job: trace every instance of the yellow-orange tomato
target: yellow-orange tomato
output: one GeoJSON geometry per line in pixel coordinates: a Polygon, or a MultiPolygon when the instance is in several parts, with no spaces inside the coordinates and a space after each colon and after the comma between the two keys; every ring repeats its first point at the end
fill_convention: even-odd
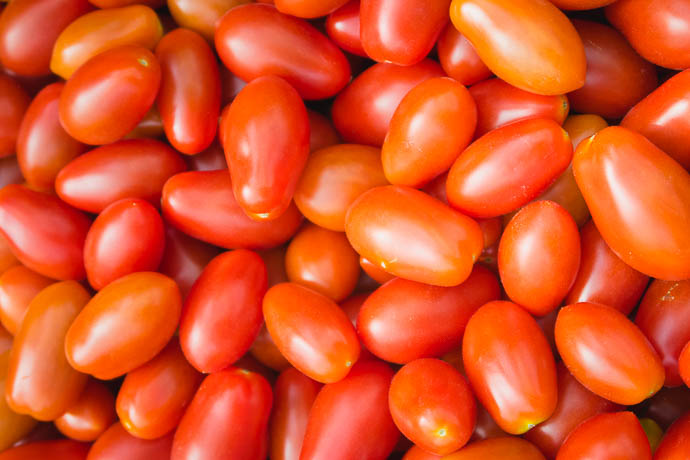
{"type": "Polygon", "coordinates": [[[236,6],[250,2],[253,0],[167,0],[167,5],[174,20],[179,26],[193,30],[201,34],[209,41],[213,41],[215,30],[215,24],[225,13],[236,6]]]}
{"type": "Polygon", "coordinates": [[[14,335],[18,332],[27,310],[30,303],[33,299],[40,291],[54,282],[54,281],[31,270],[22,265],[18,265],[10,268],[0,275],[0,321],[10,334],[14,335]]]}
{"type": "Polygon", "coordinates": [[[16,442],[23,438],[36,426],[37,422],[35,419],[27,415],[15,413],[9,406],[4,396],[5,392],[9,359],[9,350],[0,354],[0,396],[0,428],[0,452],[8,448],[16,442]]]}
{"type": "Polygon", "coordinates": [[[102,383],[91,379],[77,401],[63,414],[54,422],[59,431],[68,437],[80,441],[94,441],[116,421],[115,404],[115,398],[108,388],[102,383]]]}

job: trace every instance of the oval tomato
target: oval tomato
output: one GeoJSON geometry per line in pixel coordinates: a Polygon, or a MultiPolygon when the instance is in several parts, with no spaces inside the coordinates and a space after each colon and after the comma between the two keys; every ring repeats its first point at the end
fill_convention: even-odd
{"type": "Polygon", "coordinates": [[[134,129],[124,136],[124,139],[144,139],[148,138],[155,139],[161,139],[165,136],[165,132],[159,111],[154,104],[149,110],[145,116],[140,121],[134,129]]]}
{"type": "Polygon", "coordinates": [[[688,345],[689,341],[683,348],[679,356],[678,361],[679,373],[682,379],[686,386],[690,387],[690,345],[688,345]]]}
{"type": "Polygon", "coordinates": [[[277,9],[283,13],[294,16],[304,18],[315,18],[327,15],[328,14],[344,5],[349,0],[276,0],[274,2],[277,9]]]}
{"type": "MultiPolygon", "coordinates": [[[[10,184],[20,184],[25,182],[18,164],[16,156],[13,155],[8,157],[0,158],[0,188],[10,184]]],[[[0,270],[4,265],[0,260],[0,270]]]]}
{"type": "Polygon", "coordinates": [[[54,281],[31,270],[22,265],[18,265],[5,270],[0,276],[0,321],[10,334],[16,335],[20,328],[29,305],[35,296],[42,290],[54,282],[54,281]]]}
{"type": "Polygon", "coordinates": [[[310,134],[309,145],[309,150],[312,152],[334,145],[338,144],[340,141],[338,134],[331,122],[329,118],[318,112],[307,109],[307,113],[309,121],[310,134]]]}
{"type": "Polygon", "coordinates": [[[617,0],[551,0],[554,5],[561,9],[568,10],[589,10],[599,8],[607,5],[612,3],[617,0]]]}
{"type": "Polygon", "coordinates": [[[227,11],[239,5],[252,2],[250,0],[168,0],[167,5],[174,21],[181,27],[187,28],[195,31],[201,34],[207,40],[212,43],[214,39],[215,30],[215,26],[218,21],[227,11]]]}
{"type": "Polygon", "coordinates": [[[52,460],[86,460],[90,445],[76,441],[64,440],[57,440],[33,442],[14,447],[0,453],[0,460],[42,460],[48,458],[52,460]]]}
{"type": "Polygon", "coordinates": [[[463,460],[486,459],[517,460],[546,460],[541,452],[532,444],[518,437],[506,437],[493,438],[474,442],[457,452],[445,457],[444,460],[463,460]]]}
{"type": "Polygon", "coordinates": [[[360,255],[359,260],[360,266],[364,272],[378,284],[384,284],[389,281],[395,278],[395,276],[389,273],[384,270],[379,266],[374,264],[365,258],[360,255]]]}
{"type": "Polygon", "coordinates": [[[5,75],[0,75],[0,158],[12,155],[16,152],[16,144],[18,137],[21,124],[26,111],[30,103],[30,97],[15,80],[5,75]]]}
{"type": "Polygon", "coordinates": [[[448,24],[440,36],[437,42],[437,52],[440,63],[447,75],[464,85],[472,85],[490,77],[492,73],[481,60],[471,43],[452,24],[448,24]]]}
{"type": "Polygon", "coordinates": [[[342,49],[350,53],[364,57],[368,57],[362,45],[360,35],[360,0],[351,0],[343,6],[329,14],[326,20],[325,26],[328,36],[342,49]]]}
{"type": "Polygon", "coordinates": [[[667,431],[663,438],[655,454],[654,460],[682,460],[684,456],[687,456],[687,452],[690,451],[690,412],[684,415],[675,422],[667,431]]]}
{"type": "Polygon", "coordinates": [[[117,417],[115,410],[115,398],[105,385],[95,380],[91,380],[80,395],[78,400],[68,408],[66,412],[54,421],[55,425],[61,433],[70,438],[80,441],[94,441],[111,426],[117,417]]]}
{"type": "Polygon", "coordinates": [[[116,8],[129,5],[136,4],[146,5],[152,8],[160,8],[165,4],[165,0],[89,0],[90,3],[98,7],[103,9],[108,8],[116,8]]]}
{"type": "Polygon", "coordinates": [[[146,440],[135,437],[131,435],[117,422],[98,438],[89,451],[88,460],[112,460],[116,459],[141,460],[170,460],[173,438],[173,433],[166,436],[153,440],[146,440]]]}
{"type": "Polygon", "coordinates": [[[27,436],[37,425],[37,421],[31,416],[16,413],[10,407],[5,397],[4,398],[6,385],[10,352],[8,350],[0,353],[0,393],[3,397],[0,398],[0,452],[4,451],[9,448],[14,444],[27,436]]]}

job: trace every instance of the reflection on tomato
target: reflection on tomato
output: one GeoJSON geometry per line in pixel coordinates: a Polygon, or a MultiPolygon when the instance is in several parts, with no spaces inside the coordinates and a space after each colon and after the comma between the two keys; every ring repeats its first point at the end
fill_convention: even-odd
{"type": "Polygon", "coordinates": [[[61,433],[70,438],[80,441],[95,441],[117,418],[115,411],[115,398],[105,385],[95,380],[90,380],[77,401],[68,408],[66,412],[54,421],[55,425],[61,433]]]}
{"type": "Polygon", "coordinates": [[[10,334],[16,335],[20,328],[29,305],[35,296],[42,290],[54,282],[54,281],[31,270],[22,265],[18,265],[5,270],[0,276],[0,321],[10,334]]]}
{"type": "Polygon", "coordinates": [[[215,30],[215,26],[219,19],[229,10],[239,5],[252,2],[250,0],[168,0],[167,5],[174,20],[179,26],[196,31],[206,38],[209,42],[213,42],[215,30]]]}
{"type": "Polygon", "coordinates": [[[481,60],[474,49],[473,45],[451,24],[448,24],[440,35],[436,45],[438,56],[440,63],[447,75],[464,85],[472,85],[490,77],[492,73],[481,60]]]}
{"type": "Polygon", "coordinates": [[[348,52],[359,56],[366,57],[367,55],[362,45],[360,37],[360,0],[351,0],[343,6],[329,14],[326,20],[325,26],[328,36],[342,49],[348,52]]]}
{"type": "Polygon", "coordinates": [[[315,18],[324,16],[339,8],[349,1],[347,0],[277,0],[274,2],[277,9],[283,13],[294,16],[304,18],[315,18]]]}
{"type": "Polygon", "coordinates": [[[131,435],[117,422],[98,438],[89,451],[88,456],[89,460],[104,460],[123,459],[125,458],[133,460],[170,460],[173,437],[172,433],[166,436],[153,440],[146,440],[135,437],[131,435]]]}
{"type": "Polygon", "coordinates": [[[0,75],[0,158],[15,154],[17,140],[21,123],[30,102],[29,96],[15,80],[5,75],[0,75]]]}
{"type": "Polygon", "coordinates": [[[9,349],[0,352],[0,395],[4,396],[0,398],[0,452],[4,451],[30,433],[37,424],[36,420],[30,416],[14,412],[10,407],[5,397],[4,398],[7,378],[9,359],[9,349]]]}

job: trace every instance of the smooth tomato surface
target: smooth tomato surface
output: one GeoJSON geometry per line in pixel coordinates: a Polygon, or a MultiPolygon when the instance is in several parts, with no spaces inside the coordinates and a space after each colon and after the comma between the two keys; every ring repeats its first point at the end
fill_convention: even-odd
{"type": "Polygon", "coordinates": [[[146,440],[135,437],[129,434],[118,421],[97,439],[90,449],[88,455],[88,460],[109,460],[122,459],[126,458],[132,460],[169,460],[170,458],[173,438],[172,434],[153,440],[146,440]]]}
{"type": "Polygon", "coordinates": [[[681,417],[669,428],[658,447],[654,459],[657,460],[682,460],[690,449],[690,412],[681,417]]]}
{"type": "Polygon", "coordinates": [[[17,265],[2,272],[0,276],[0,321],[5,329],[12,335],[16,335],[20,328],[29,305],[35,296],[42,290],[54,282],[54,281],[31,270],[22,265],[17,265]]]}
{"type": "Polygon", "coordinates": [[[89,444],[64,439],[60,440],[32,442],[11,448],[0,453],[0,460],[41,460],[47,458],[54,460],[86,460],[89,449],[89,444]]]}
{"type": "Polygon", "coordinates": [[[0,75],[0,158],[12,155],[16,152],[16,144],[18,137],[21,124],[25,113],[30,103],[30,97],[15,80],[8,76],[4,75],[0,75]]]}
{"type": "Polygon", "coordinates": [[[216,24],[223,15],[232,8],[239,5],[252,2],[250,0],[168,0],[167,5],[171,15],[175,21],[179,26],[193,30],[201,34],[207,40],[212,43],[214,39],[215,29],[216,24]]]}
{"type": "Polygon", "coordinates": [[[274,1],[276,8],[283,13],[298,17],[307,18],[314,18],[324,16],[339,8],[349,1],[347,0],[279,0],[274,1]]]}
{"type": "Polygon", "coordinates": [[[32,417],[28,415],[16,413],[9,405],[5,397],[5,392],[10,354],[9,349],[0,353],[0,395],[4,395],[0,400],[0,452],[4,451],[9,448],[14,444],[27,436],[36,426],[38,422],[32,417]]]}
{"type": "Polygon", "coordinates": [[[443,460],[464,460],[485,459],[492,458],[504,460],[544,460],[545,458],[541,452],[533,445],[527,441],[517,437],[499,437],[473,442],[457,452],[447,456],[443,457],[443,460]]]}
{"type": "Polygon", "coordinates": [[[325,26],[328,36],[343,50],[356,55],[366,57],[367,55],[362,45],[360,35],[360,0],[351,0],[341,7],[329,14],[326,20],[325,26]]]}
{"type": "Polygon", "coordinates": [[[471,43],[452,24],[448,24],[440,35],[436,44],[439,61],[447,75],[464,85],[472,85],[490,77],[492,73],[481,60],[471,43]]]}
{"type": "Polygon", "coordinates": [[[112,393],[104,384],[94,380],[90,380],[75,403],[70,406],[67,411],[54,421],[55,425],[62,434],[74,440],[88,442],[96,440],[100,435],[108,429],[117,418],[114,405],[115,399],[112,393]]]}

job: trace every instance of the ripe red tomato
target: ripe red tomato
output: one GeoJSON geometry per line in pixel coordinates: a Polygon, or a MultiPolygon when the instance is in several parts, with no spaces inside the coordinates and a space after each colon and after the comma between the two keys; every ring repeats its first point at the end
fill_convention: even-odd
{"type": "Polygon", "coordinates": [[[137,125],[134,129],[124,136],[124,139],[144,139],[148,138],[155,139],[162,139],[165,135],[163,124],[160,114],[156,106],[154,105],[149,110],[142,120],[137,125]]]}
{"type": "Polygon", "coordinates": [[[0,158],[12,155],[15,153],[17,141],[21,124],[25,113],[30,103],[30,99],[28,95],[17,82],[10,77],[5,75],[0,75],[0,158]]]}
{"type": "Polygon", "coordinates": [[[90,380],[77,401],[68,408],[66,412],[54,421],[55,425],[61,433],[70,438],[79,441],[89,442],[97,439],[102,433],[106,431],[117,418],[115,411],[115,398],[105,385],[95,380],[90,380]]]}
{"type": "MultiPolygon", "coordinates": [[[[8,157],[0,158],[0,188],[10,184],[21,184],[24,180],[23,176],[18,164],[16,156],[13,155],[8,157]]],[[[4,266],[1,262],[0,264],[0,268],[4,266]]]]}
{"type": "Polygon", "coordinates": [[[343,6],[329,14],[326,20],[325,27],[327,33],[330,39],[338,45],[342,49],[357,56],[368,57],[362,45],[360,37],[360,0],[351,0],[343,6]]]}
{"type": "Polygon", "coordinates": [[[309,120],[310,134],[309,149],[312,152],[331,146],[338,144],[340,141],[338,134],[331,122],[329,118],[322,114],[313,110],[307,109],[307,112],[309,120]]]}
{"type": "Polygon", "coordinates": [[[339,8],[349,1],[347,0],[276,0],[274,2],[277,9],[281,12],[290,15],[303,18],[315,18],[324,16],[339,8]]]}
{"type": "Polygon", "coordinates": [[[31,270],[22,265],[18,265],[5,270],[0,276],[0,321],[4,327],[11,335],[16,335],[19,330],[31,300],[42,290],[54,282],[54,281],[31,270]]]}
{"type": "Polygon", "coordinates": [[[393,276],[395,275],[390,274],[384,270],[379,266],[374,264],[365,258],[360,255],[359,260],[360,266],[364,272],[378,284],[383,284],[397,277],[393,276]]]}
{"type": "Polygon", "coordinates": [[[464,460],[487,459],[516,460],[545,460],[545,458],[539,450],[532,444],[518,437],[509,437],[508,436],[494,438],[473,442],[457,452],[443,458],[446,460],[464,460]]]}
{"type": "Polygon", "coordinates": [[[250,350],[251,355],[258,361],[265,366],[278,372],[281,372],[291,367],[290,363],[285,358],[278,349],[266,328],[265,325],[263,325],[250,350]]]}
{"type": "Polygon", "coordinates": [[[568,10],[589,10],[598,8],[612,3],[617,0],[551,0],[553,4],[561,9],[568,10]]]}
{"type": "Polygon", "coordinates": [[[447,75],[464,85],[472,85],[490,77],[492,73],[481,60],[471,43],[451,24],[447,24],[444,30],[439,37],[436,45],[438,56],[440,63],[447,75]]]}
{"type": "Polygon", "coordinates": [[[160,8],[165,4],[165,0],[89,0],[90,3],[98,7],[103,9],[108,8],[116,8],[129,5],[136,4],[146,5],[152,8],[160,8]]]}
{"type": "Polygon", "coordinates": [[[658,447],[654,457],[655,460],[682,460],[690,450],[690,411],[673,423],[673,424],[667,431],[658,447]]]}
{"type": "Polygon", "coordinates": [[[679,373],[682,379],[686,386],[690,387],[690,340],[683,348],[679,356],[678,361],[679,373]]]}
{"type": "Polygon", "coordinates": [[[89,449],[89,444],[64,439],[62,440],[57,440],[33,442],[14,447],[0,453],[0,460],[42,460],[48,458],[52,460],[86,460],[89,449]]]}
{"type": "Polygon", "coordinates": [[[3,397],[0,400],[0,453],[9,448],[17,442],[25,438],[36,426],[38,422],[31,416],[17,413],[12,410],[4,396],[6,385],[10,352],[9,349],[0,353],[0,390],[3,397]]]}
{"type": "Polygon", "coordinates": [[[166,436],[153,440],[146,440],[135,437],[131,435],[117,422],[98,438],[89,451],[88,456],[89,460],[114,460],[119,459],[140,460],[170,460],[173,438],[173,433],[166,436]]]}
{"type": "Polygon", "coordinates": [[[193,30],[201,34],[208,41],[212,43],[214,39],[215,26],[219,19],[228,11],[236,6],[250,2],[252,0],[168,0],[167,5],[171,15],[175,22],[181,27],[193,30]]]}
{"type": "Polygon", "coordinates": [[[665,387],[649,399],[645,404],[645,410],[641,414],[658,422],[663,429],[667,429],[671,424],[690,410],[690,391],[683,385],[678,387],[665,387]]]}
{"type": "MultiPolygon", "coordinates": [[[[472,442],[492,438],[505,437],[507,435],[497,424],[485,408],[480,403],[477,407],[477,418],[474,431],[470,441],[472,442]]],[[[462,360],[462,353],[461,349],[458,349],[459,359],[462,360]]]]}

